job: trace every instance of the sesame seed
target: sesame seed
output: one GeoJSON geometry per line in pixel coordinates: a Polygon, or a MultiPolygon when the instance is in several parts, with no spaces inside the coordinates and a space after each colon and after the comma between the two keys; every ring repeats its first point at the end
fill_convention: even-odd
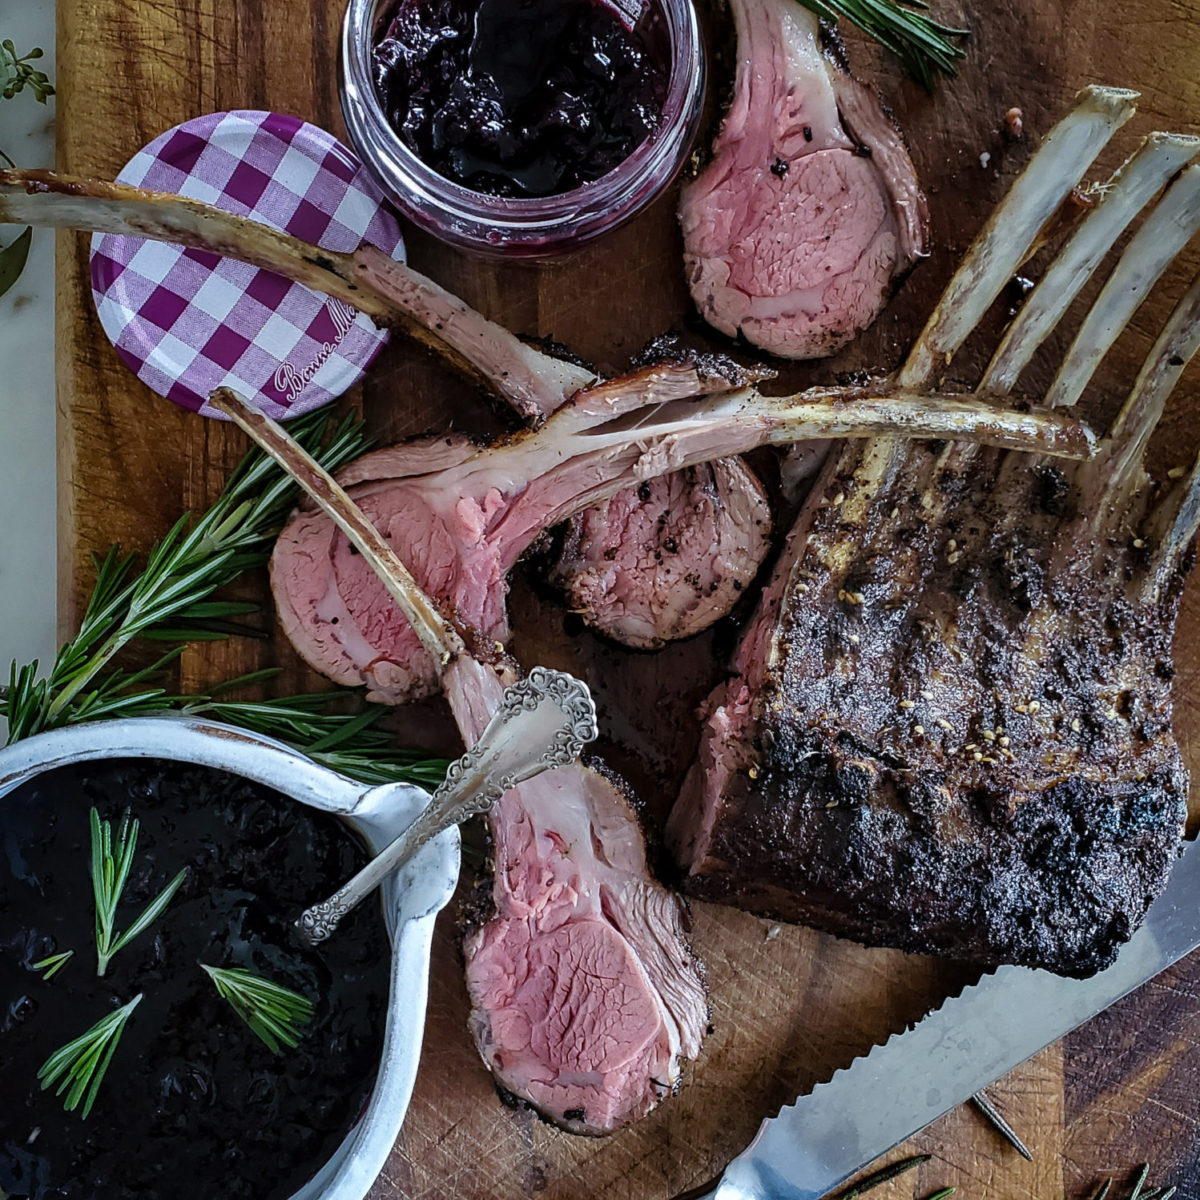
{"type": "Polygon", "coordinates": [[[1181,478],[1186,473],[1185,468],[1176,466],[1178,467],[1171,468],[1167,473],[1168,478],[1174,480],[1181,478]]]}
{"type": "Polygon", "coordinates": [[[936,724],[948,731],[952,731],[953,728],[949,721],[943,718],[936,718],[936,724]]]}
{"type": "Polygon", "coordinates": [[[996,734],[991,730],[986,729],[982,731],[982,738],[986,741],[990,742],[996,740],[996,734]]]}
{"type": "Polygon", "coordinates": [[[994,764],[998,761],[993,757],[983,756],[981,761],[986,764],[994,764]]]}
{"type": "Polygon", "coordinates": [[[1014,705],[1015,711],[1023,714],[1028,713],[1029,709],[1027,705],[1021,704],[1014,705]]]}
{"type": "Polygon", "coordinates": [[[831,809],[837,807],[838,803],[836,800],[828,802],[825,806],[826,809],[831,809]]]}
{"type": "Polygon", "coordinates": [[[924,700],[931,700],[934,698],[932,692],[927,690],[922,690],[920,694],[924,700]]]}
{"type": "Polygon", "coordinates": [[[964,752],[970,752],[974,751],[978,749],[978,743],[971,743],[963,746],[964,752]]]}
{"type": "Polygon", "coordinates": [[[889,518],[891,520],[895,520],[899,514],[899,510],[898,506],[892,508],[889,518]]]}
{"type": "Polygon", "coordinates": [[[899,702],[898,707],[902,709],[910,709],[915,707],[915,702],[908,699],[904,699],[899,702]]]}
{"type": "Polygon", "coordinates": [[[1007,748],[1010,744],[1010,738],[1007,736],[1001,736],[999,739],[999,744],[1003,747],[1007,748]]]}
{"type": "Polygon", "coordinates": [[[1037,714],[1040,710],[1040,701],[1034,700],[1028,705],[1028,712],[1031,714],[1037,714]]]}
{"type": "Polygon", "coordinates": [[[983,761],[983,755],[977,751],[972,755],[973,761],[978,762],[983,761]]]}
{"type": "Polygon", "coordinates": [[[1133,539],[1132,544],[1134,548],[1140,549],[1144,548],[1146,544],[1143,538],[1138,537],[1133,539]]]}
{"type": "Polygon", "coordinates": [[[947,543],[947,550],[952,552],[957,549],[958,544],[956,539],[950,538],[947,543]]]}
{"type": "Polygon", "coordinates": [[[917,724],[919,725],[914,726],[914,733],[918,735],[924,735],[926,731],[923,725],[917,724]]]}
{"type": "Polygon", "coordinates": [[[839,506],[843,504],[845,499],[845,494],[840,490],[834,497],[832,502],[833,506],[839,506]]]}
{"type": "Polygon", "coordinates": [[[1106,717],[1111,720],[1115,720],[1118,719],[1119,715],[1118,711],[1114,708],[1110,708],[1106,713],[1106,717]]]}
{"type": "Polygon", "coordinates": [[[860,635],[854,634],[849,635],[849,640],[852,644],[857,645],[861,642],[860,635]]]}
{"type": "Polygon", "coordinates": [[[962,552],[957,550],[947,555],[947,562],[952,565],[958,562],[962,556],[962,552]]]}
{"type": "Polygon", "coordinates": [[[1081,723],[1079,718],[1075,718],[1070,722],[1070,727],[1073,732],[1080,732],[1081,728],[1081,723]]]}
{"type": "Polygon", "coordinates": [[[921,503],[921,508],[927,511],[933,508],[933,498],[927,493],[922,496],[921,503]]]}

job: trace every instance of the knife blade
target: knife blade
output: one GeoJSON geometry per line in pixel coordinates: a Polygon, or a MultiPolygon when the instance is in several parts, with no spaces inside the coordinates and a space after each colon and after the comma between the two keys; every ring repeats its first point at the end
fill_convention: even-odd
{"type": "Polygon", "coordinates": [[[1200,849],[1193,843],[1175,866],[1168,886],[1151,907],[1145,921],[1111,967],[1086,980],[1071,980],[1044,971],[1006,966],[965,989],[908,1030],[895,1035],[763,1123],[748,1148],[731,1161],[715,1186],[696,1200],[818,1200],[874,1160],[1200,946],[1200,849]]]}

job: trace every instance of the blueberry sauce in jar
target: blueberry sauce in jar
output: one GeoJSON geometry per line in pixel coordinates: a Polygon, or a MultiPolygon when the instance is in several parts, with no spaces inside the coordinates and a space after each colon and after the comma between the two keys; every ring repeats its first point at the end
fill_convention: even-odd
{"type": "Polygon", "coordinates": [[[375,87],[388,120],[411,150],[437,173],[473,191],[504,197],[543,197],[561,194],[609,173],[659,128],[669,72],[665,49],[653,35],[631,30],[603,0],[399,0],[375,41],[372,62],[375,87]]]}

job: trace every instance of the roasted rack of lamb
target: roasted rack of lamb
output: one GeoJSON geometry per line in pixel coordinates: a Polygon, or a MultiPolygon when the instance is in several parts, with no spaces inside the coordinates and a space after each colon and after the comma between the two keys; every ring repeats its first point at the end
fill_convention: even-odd
{"type": "MultiPolygon", "coordinates": [[[[969,445],[873,440],[844,444],[831,455],[789,535],[786,550],[737,651],[734,677],[709,698],[700,752],[670,818],[668,833],[693,893],[860,940],[987,963],[1014,962],[1082,976],[1108,965],[1162,888],[1181,847],[1188,781],[1171,723],[1172,636],[1200,512],[1200,472],[1158,489],[1142,466],[1146,445],[1173,388],[1200,343],[1200,276],[1159,335],[1113,427],[1090,461],[1074,464],[969,445]]],[[[1024,368],[1134,218],[1155,201],[1090,308],[1044,400],[1050,407],[1073,405],[1151,287],[1200,226],[1200,139],[1156,133],[1098,192],[1103,197],[1056,255],[1008,330],[974,393],[981,402],[1007,406],[1024,368]]],[[[962,264],[896,381],[919,390],[949,363],[1133,105],[1134,94],[1094,88],[1045,140],[962,264]]]]}

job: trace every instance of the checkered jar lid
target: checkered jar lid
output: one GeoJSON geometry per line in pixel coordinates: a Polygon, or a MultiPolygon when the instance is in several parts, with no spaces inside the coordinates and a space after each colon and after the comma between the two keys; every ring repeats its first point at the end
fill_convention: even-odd
{"type": "MultiPolygon", "coordinates": [[[[124,361],[155,392],[185,407],[214,417],[206,398],[218,386],[228,386],[276,419],[291,419],[326,403],[357,382],[386,341],[387,333],[356,309],[264,270],[207,252],[132,237],[101,234],[93,236],[90,262],[93,293],[103,328],[124,361]]],[[[136,155],[118,175],[118,182],[201,200],[334,251],[353,251],[366,242],[401,260],[405,249],[398,224],[383,196],[357,159],[331,135],[300,119],[267,112],[239,111],[206,115],[168,130],[136,155]]]]}

